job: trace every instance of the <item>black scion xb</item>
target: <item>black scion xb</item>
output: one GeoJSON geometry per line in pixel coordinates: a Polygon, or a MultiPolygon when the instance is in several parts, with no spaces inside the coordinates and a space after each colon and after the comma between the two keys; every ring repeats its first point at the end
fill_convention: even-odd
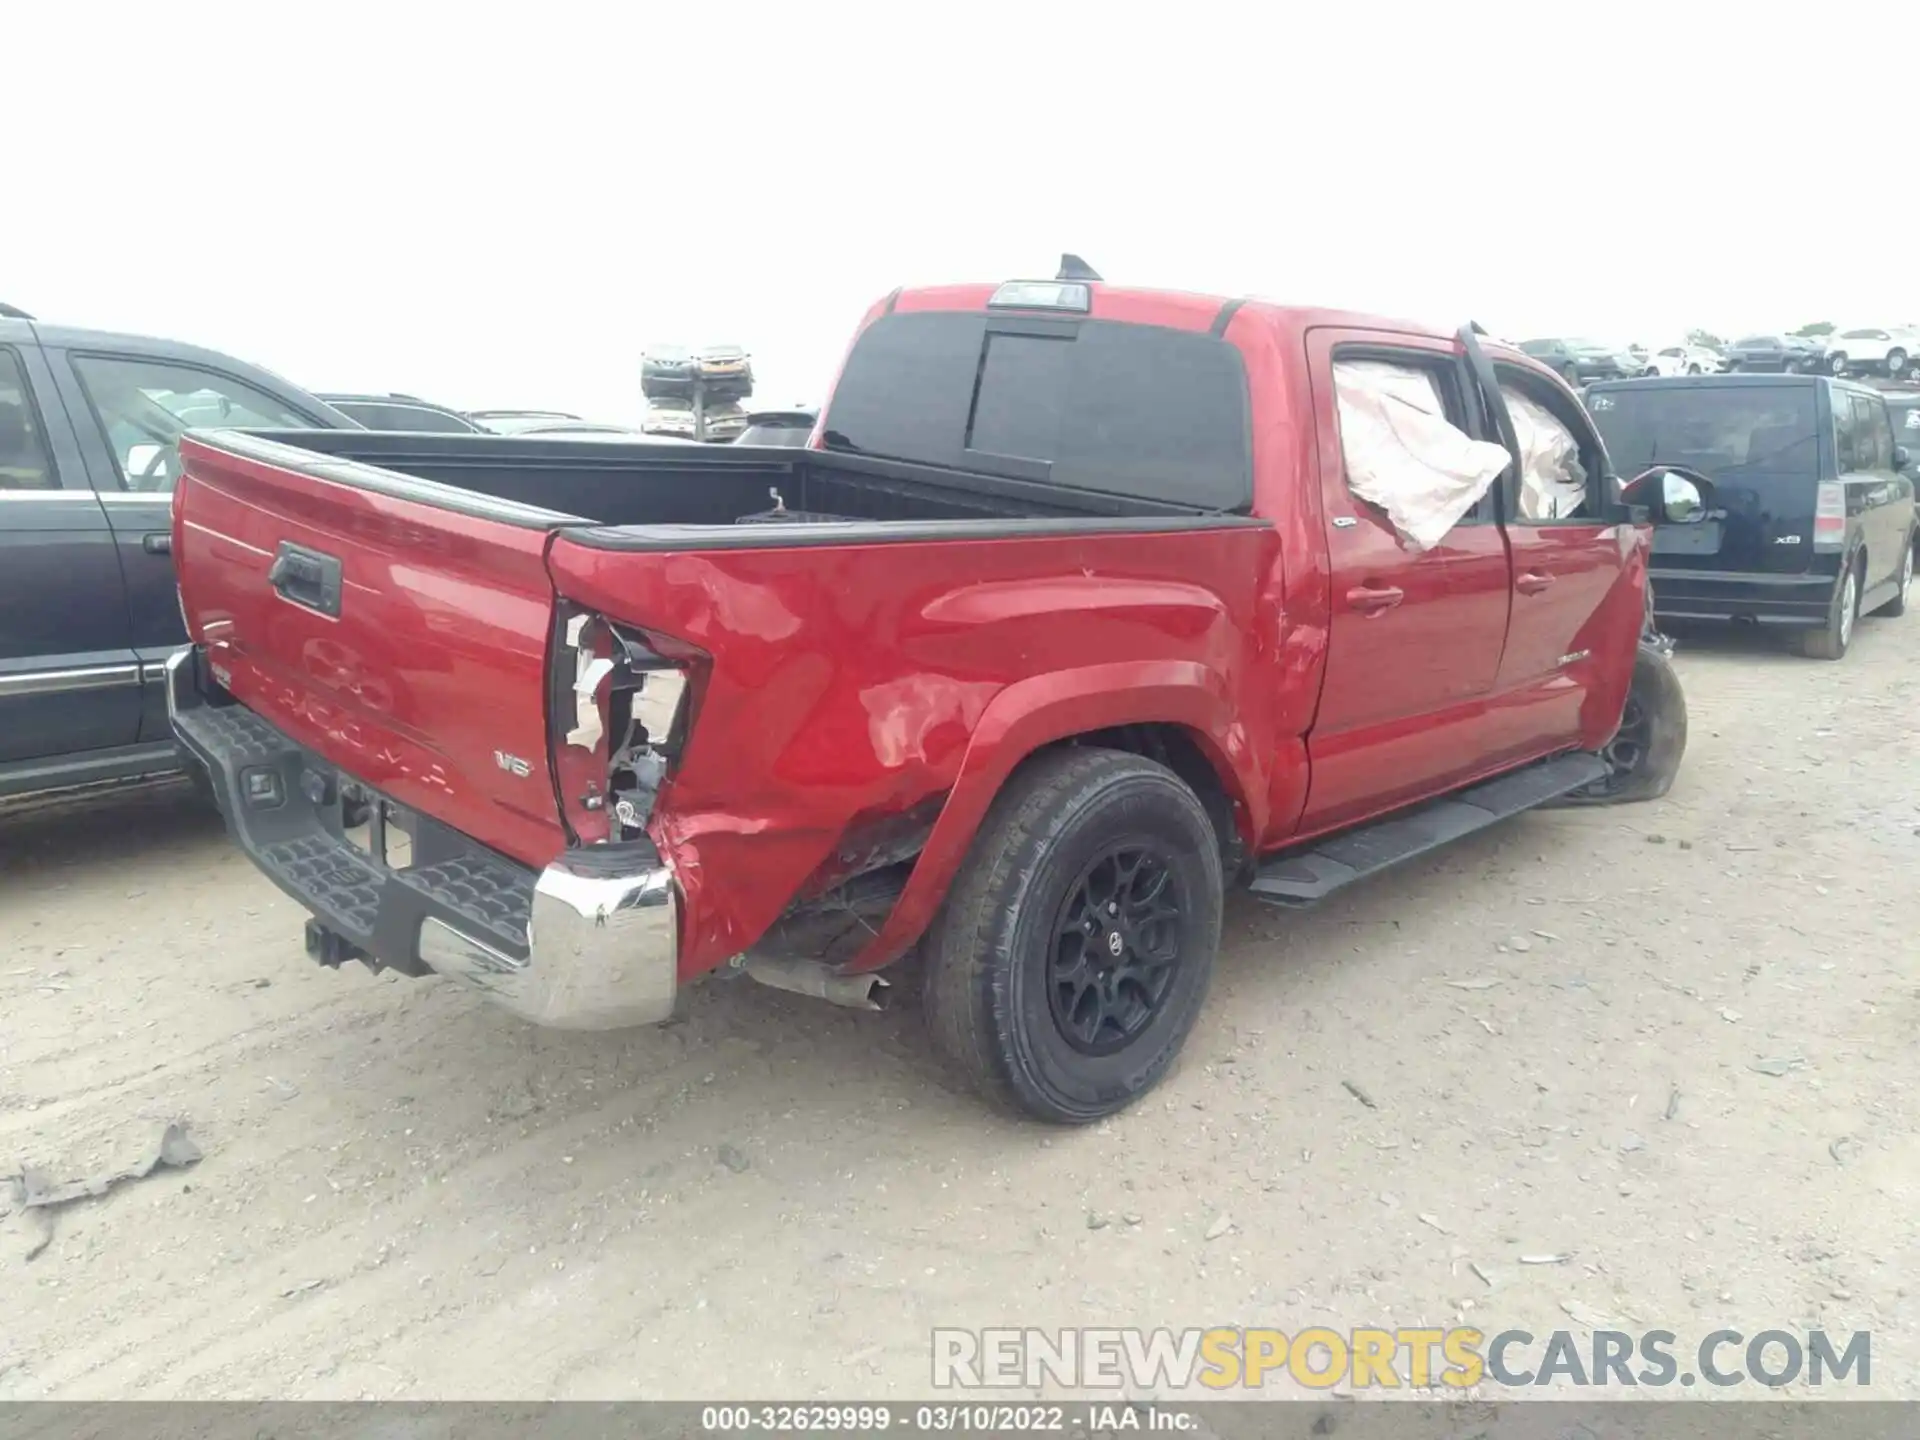
{"type": "Polygon", "coordinates": [[[1641,379],[1594,384],[1584,398],[1619,473],[1632,475],[1664,463],[1702,474],[1713,484],[1707,514],[1689,524],[1662,524],[1654,532],[1651,576],[1658,618],[1752,622],[1785,629],[1802,654],[1835,660],[1846,654],[1861,614],[1904,614],[1912,587],[1915,561],[1915,492],[1911,458],[1920,430],[1900,428],[1886,395],[1865,385],[1812,374],[1742,374],[1641,379]]]}

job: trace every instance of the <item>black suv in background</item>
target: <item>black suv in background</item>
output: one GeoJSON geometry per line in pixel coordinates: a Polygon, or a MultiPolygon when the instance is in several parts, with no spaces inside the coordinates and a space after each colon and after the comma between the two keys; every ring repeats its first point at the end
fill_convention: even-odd
{"type": "Polygon", "coordinates": [[[1615,347],[1584,339],[1536,339],[1520,342],[1521,350],[1559,373],[1571,387],[1598,380],[1628,377],[1639,374],[1643,366],[1639,360],[1615,347]]]}
{"type": "Polygon", "coordinates": [[[1883,393],[1890,415],[1896,444],[1908,450],[1915,459],[1915,464],[1920,467],[1920,391],[1892,391],[1883,393]]]}
{"type": "Polygon", "coordinates": [[[1738,339],[1724,349],[1730,372],[1783,373],[1811,373],[1823,367],[1826,346],[1822,340],[1778,334],[1759,334],[1738,339]]]}
{"type": "Polygon", "coordinates": [[[1856,620],[1863,613],[1904,614],[1912,589],[1917,518],[1911,456],[1885,397],[1872,387],[1826,377],[1778,374],[1670,377],[1595,384],[1585,401],[1619,473],[1632,475],[1665,463],[1698,472],[1712,482],[1706,517],[1694,523],[1661,525],[1654,530],[1651,576],[1656,615],[1663,619],[1749,621],[1788,629],[1802,654],[1838,660],[1851,644],[1856,620]]]}
{"type": "Polygon", "coordinates": [[[12,316],[0,318],[0,797],[171,770],[179,764],[165,709],[164,661],[187,643],[171,560],[171,491],[178,472],[177,438],[190,427],[359,428],[348,416],[267,371],[218,353],[171,341],[56,327],[12,316]]]}
{"type": "Polygon", "coordinates": [[[402,394],[374,395],[324,393],[320,397],[332,407],[368,429],[383,431],[445,433],[489,433],[459,411],[402,394]]]}

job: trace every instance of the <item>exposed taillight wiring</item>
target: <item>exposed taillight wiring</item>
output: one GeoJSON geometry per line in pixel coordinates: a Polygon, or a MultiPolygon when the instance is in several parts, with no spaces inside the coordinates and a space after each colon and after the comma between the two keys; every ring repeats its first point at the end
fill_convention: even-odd
{"type": "Polygon", "coordinates": [[[684,742],[692,653],[643,631],[567,607],[557,619],[550,728],[553,743],[554,779],[569,830],[581,844],[623,841],[644,836],[660,791],[684,742]]]}

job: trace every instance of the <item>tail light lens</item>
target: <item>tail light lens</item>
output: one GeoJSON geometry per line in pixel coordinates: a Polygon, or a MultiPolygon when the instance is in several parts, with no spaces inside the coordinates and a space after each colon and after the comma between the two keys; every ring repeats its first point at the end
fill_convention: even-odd
{"type": "Polygon", "coordinates": [[[1838,551],[1845,547],[1847,521],[1845,489],[1843,483],[1836,481],[1821,481],[1818,487],[1812,544],[1815,551],[1838,551]]]}
{"type": "Polygon", "coordinates": [[[694,654],[663,639],[587,612],[573,611],[559,616],[549,723],[555,783],[566,825],[581,844],[615,842],[644,836],[659,792],[683,744],[691,698],[694,654]]]}

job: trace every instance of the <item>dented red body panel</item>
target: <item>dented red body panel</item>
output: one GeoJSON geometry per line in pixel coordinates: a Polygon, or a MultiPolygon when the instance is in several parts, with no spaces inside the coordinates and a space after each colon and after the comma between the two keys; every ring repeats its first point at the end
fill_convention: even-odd
{"type": "Polygon", "coordinates": [[[710,656],[685,751],[660,798],[650,833],[673,862],[685,896],[682,964],[692,974],[749,947],[832,855],[851,825],[952,792],[920,866],[934,877],[971,837],[979,812],[1011,764],[1051,740],[1134,721],[1188,725],[1249,804],[1244,821],[1249,840],[1266,832],[1280,690],[1261,685],[1276,637],[1263,631],[1261,595],[1280,553],[1270,529],[1239,528],[1185,534],[646,554],[598,550],[562,535],[548,558],[557,588],[572,601],[686,641],[710,656]]]}
{"type": "MultiPolygon", "coordinates": [[[[1219,334],[1240,353],[1249,386],[1253,472],[1252,513],[1238,522],[1183,530],[783,545],[622,548],[593,527],[479,519],[333,482],[303,467],[258,465],[188,439],[175,526],[182,593],[193,631],[236,698],[341,766],[532,867],[580,839],[548,787],[518,784],[495,752],[528,758],[571,795],[584,762],[555,735],[547,704],[555,598],[667,640],[694,656],[688,737],[647,824],[681,887],[681,976],[699,975],[751,947],[790,904],[843,874],[842,845],[873,821],[921,810],[932,822],[903,894],[855,964],[866,969],[896,960],[926,929],[1008,773],[1042,746],[1087,733],[1140,723],[1179,727],[1215,770],[1248,853],[1257,855],[1561,750],[1602,745],[1620,721],[1645,603],[1646,531],[1620,522],[1482,529],[1413,560],[1346,490],[1327,366],[1333,338],[1452,355],[1452,337],[1374,317],[1094,286],[1092,318],[1219,334]],[[259,582],[276,545],[289,538],[346,556],[354,618],[335,623],[281,604],[259,582]],[[1358,610],[1354,595],[1390,583],[1411,597],[1392,615],[1358,610]],[[1328,666],[1344,643],[1355,663],[1328,666]]],[[[992,285],[896,292],[868,314],[985,310],[992,285]]],[[[1488,345],[1504,367],[1559,385],[1523,355],[1488,345]]]]}

